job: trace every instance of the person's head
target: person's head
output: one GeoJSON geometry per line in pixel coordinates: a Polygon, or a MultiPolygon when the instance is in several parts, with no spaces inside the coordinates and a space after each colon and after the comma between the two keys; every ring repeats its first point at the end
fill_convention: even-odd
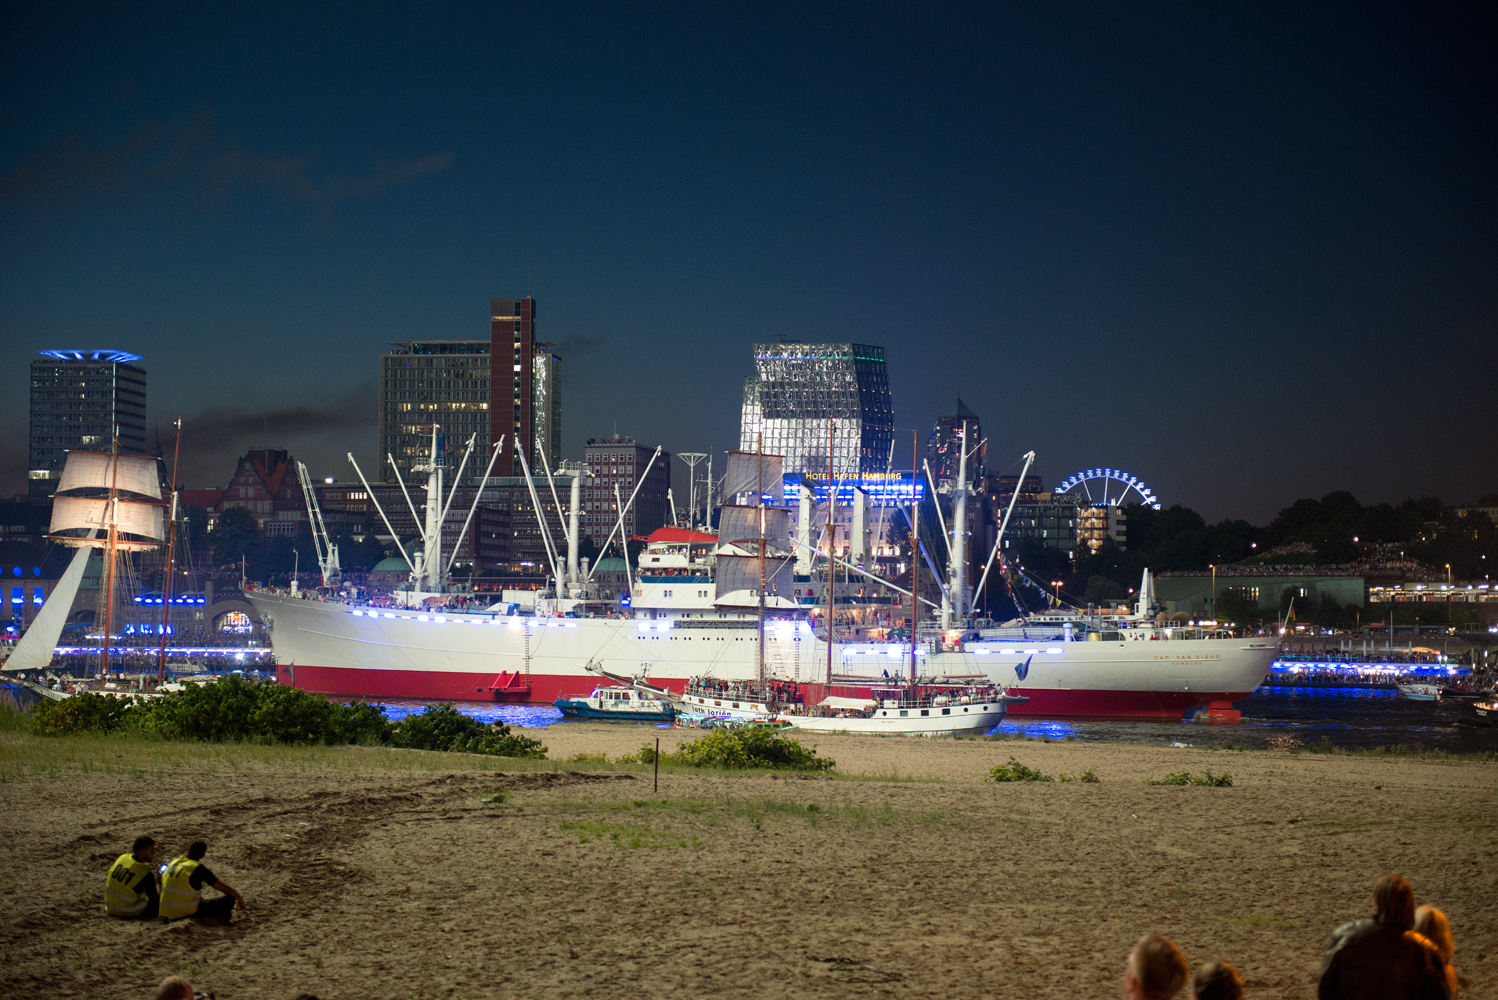
{"type": "Polygon", "coordinates": [[[206,842],[202,840],[195,840],[190,844],[186,855],[190,860],[197,861],[201,860],[206,855],[207,847],[206,842]]]}
{"type": "Polygon", "coordinates": [[[1190,968],[1182,952],[1171,940],[1157,933],[1152,932],[1141,937],[1129,954],[1125,972],[1125,993],[1136,1000],[1170,1000],[1183,988],[1190,976],[1190,968]]]}
{"type": "Polygon", "coordinates": [[[1389,873],[1377,881],[1374,888],[1375,919],[1381,924],[1401,930],[1413,929],[1415,917],[1414,893],[1409,883],[1399,875],[1389,873]]]}
{"type": "Polygon", "coordinates": [[[1196,969],[1193,984],[1193,1000],[1243,1000],[1243,982],[1236,969],[1230,964],[1222,962],[1200,964],[1196,969]]]}
{"type": "Polygon", "coordinates": [[[135,839],[132,846],[132,854],[136,860],[149,863],[154,860],[156,843],[153,838],[147,835],[142,835],[135,839]]]}
{"type": "Polygon", "coordinates": [[[1441,910],[1432,906],[1424,905],[1416,909],[1413,929],[1430,940],[1445,961],[1449,961],[1454,953],[1454,943],[1447,919],[1441,910]]]}
{"type": "Polygon", "coordinates": [[[155,1000],[194,1000],[194,991],[189,981],[183,977],[173,976],[163,980],[158,988],[155,1000]]]}

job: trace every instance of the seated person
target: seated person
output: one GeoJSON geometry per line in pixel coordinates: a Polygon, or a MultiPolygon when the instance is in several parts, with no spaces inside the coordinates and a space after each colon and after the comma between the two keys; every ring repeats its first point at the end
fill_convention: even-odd
{"type": "Polygon", "coordinates": [[[195,993],[189,981],[181,976],[173,976],[165,979],[160,983],[154,1000],[195,1000],[195,993]]]}
{"type": "Polygon", "coordinates": [[[1232,964],[1219,962],[1201,964],[1196,969],[1192,992],[1193,1000],[1243,1000],[1243,981],[1232,964]]]}
{"type": "Polygon", "coordinates": [[[157,916],[159,903],[159,875],[154,871],[155,841],[151,837],[143,835],[135,839],[130,853],[121,855],[109,868],[106,879],[105,907],[108,915],[124,919],[152,919],[157,916]]]}
{"type": "Polygon", "coordinates": [[[1190,968],[1182,952],[1170,939],[1153,932],[1141,937],[1129,954],[1126,964],[1124,983],[1125,994],[1131,1000],[1172,1000],[1186,984],[1190,976],[1190,968]]]}
{"type": "Polygon", "coordinates": [[[1459,981],[1457,973],[1450,961],[1454,953],[1454,943],[1446,917],[1440,909],[1427,905],[1416,908],[1414,930],[1428,939],[1436,949],[1445,964],[1445,973],[1449,992],[1453,998],[1457,995],[1459,981]]]}
{"type": "Polygon", "coordinates": [[[167,866],[162,886],[160,914],[173,920],[188,917],[203,919],[216,919],[228,924],[233,909],[246,910],[246,904],[241,894],[231,886],[217,878],[200,860],[206,855],[206,843],[199,839],[190,845],[187,854],[176,859],[167,866]],[[201,899],[204,886],[211,886],[226,895],[207,900],[201,899]]]}
{"type": "Polygon", "coordinates": [[[1414,893],[1409,883],[1398,875],[1385,875],[1375,884],[1373,904],[1376,915],[1337,926],[1327,946],[1318,989],[1319,1000],[1450,1000],[1443,963],[1433,944],[1413,930],[1415,919],[1414,893]]]}

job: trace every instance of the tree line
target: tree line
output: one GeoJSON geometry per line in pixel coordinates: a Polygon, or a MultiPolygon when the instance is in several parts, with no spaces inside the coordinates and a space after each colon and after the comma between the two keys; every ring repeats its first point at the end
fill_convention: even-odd
{"type": "MultiPolygon", "coordinates": [[[[1127,505],[1127,542],[1123,549],[1110,542],[1095,553],[1076,552],[1074,556],[1028,541],[1019,548],[1019,561],[1033,578],[1049,583],[1063,580],[1063,592],[1073,600],[1097,604],[1127,599],[1147,566],[1154,572],[1205,572],[1213,565],[1258,564],[1312,567],[1360,562],[1415,561],[1443,573],[1449,565],[1453,580],[1482,582],[1498,572],[1498,527],[1484,513],[1429,497],[1411,498],[1397,504],[1362,505],[1350,492],[1336,491],[1319,498],[1297,499],[1263,527],[1237,518],[1210,524],[1198,512],[1179,504],[1158,511],[1146,505],[1127,505]]],[[[1298,618],[1352,620],[1352,613],[1325,598],[1313,607],[1295,607],[1298,618]]],[[[1229,582],[1219,599],[1219,618],[1240,602],[1246,615],[1250,600],[1234,591],[1229,582]]],[[[1475,506],[1498,506],[1498,494],[1486,494],[1475,506]]]]}

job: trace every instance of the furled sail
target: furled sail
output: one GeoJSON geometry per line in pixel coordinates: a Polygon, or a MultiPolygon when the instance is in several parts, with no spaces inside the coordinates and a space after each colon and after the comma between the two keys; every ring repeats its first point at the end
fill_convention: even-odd
{"type": "Polygon", "coordinates": [[[115,489],[120,492],[161,500],[161,492],[156,459],[148,456],[124,455],[73,450],[68,452],[66,463],[56,493],[63,494],[79,489],[98,490],[115,489]]]}
{"type": "Polygon", "coordinates": [[[11,671],[42,669],[49,666],[92,552],[86,545],[78,549],[68,567],[4,664],[4,670],[11,671]]]}
{"type": "Polygon", "coordinates": [[[742,495],[741,501],[748,505],[760,505],[762,494],[770,496],[773,502],[783,495],[782,477],[784,456],[741,452],[728,452],[728,468],[724,482],[723,495],[726,501],[742,495]]]}
{"type": "MultiPolygon", "coordinates": [[[[56,496],[53,502],[53,512],[49,534],[55,540],[68,545],[98,545],[98,540],[90,536],[96,531],[102,536],[108,532],[108,509],[111,501],[103,499],[56,496]]],[[[164,509],[160,504],[119,500],[116,505],[117,547],[123,549],[146,549],[158,547],[166,538],[164,509]]]]}
{"type": "Polygon", "coordinates": [[[760,514],[764,514],[764,536],[772,548],[787,548],[789,544],[789,512],[783,509],[748,506],[726,505],[720,508],[719,541],[725,545],[748,543],[748,547],[757,553],[757,546],[760,535],[760,514]]]}
{"type": "MultiPolygon", "coordinates": [[[[719,599],[738,591],[758,591],[760,587],[761,560],[756,556],[720,555],[716,559],[715,573],[716,595],[719,599]]],[[[793,586],[793,559],[787,554],[767,555],[764,561],[765,585],[765,595],[789,596],[793,586]]]]}

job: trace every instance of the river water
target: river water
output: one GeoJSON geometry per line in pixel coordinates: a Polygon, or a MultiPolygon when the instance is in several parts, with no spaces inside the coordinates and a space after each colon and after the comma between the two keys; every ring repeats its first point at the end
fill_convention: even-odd
{"type": "MultiPolygon", "coordinates": [[[[1400,697],[1396,691],[1373,688],[1262,687],[1248,698],[1233,704],[1243,714],[1240,722],[1051,719],[1013,716],[992,732],[1028,737],[1164,746],[1177,742],[1206,747],[1230,744],[1255,749],[1292,749],[1325,739],[1338,748],[1365,749],[1392,746],[1419,747],[1457,752],[1498,752],[1498,731],[1455,725],[1460,702],[1416,702],[1400,697]]],[[[460,702],[457,707],[465,714],[489,722],[503,722],[519,728],[538,728],[567,723],[552,706],[520,706],[460,702]]],[[[383,701],[388,717],[396,720],[426,707],[417,701],[383,701]]]]}

